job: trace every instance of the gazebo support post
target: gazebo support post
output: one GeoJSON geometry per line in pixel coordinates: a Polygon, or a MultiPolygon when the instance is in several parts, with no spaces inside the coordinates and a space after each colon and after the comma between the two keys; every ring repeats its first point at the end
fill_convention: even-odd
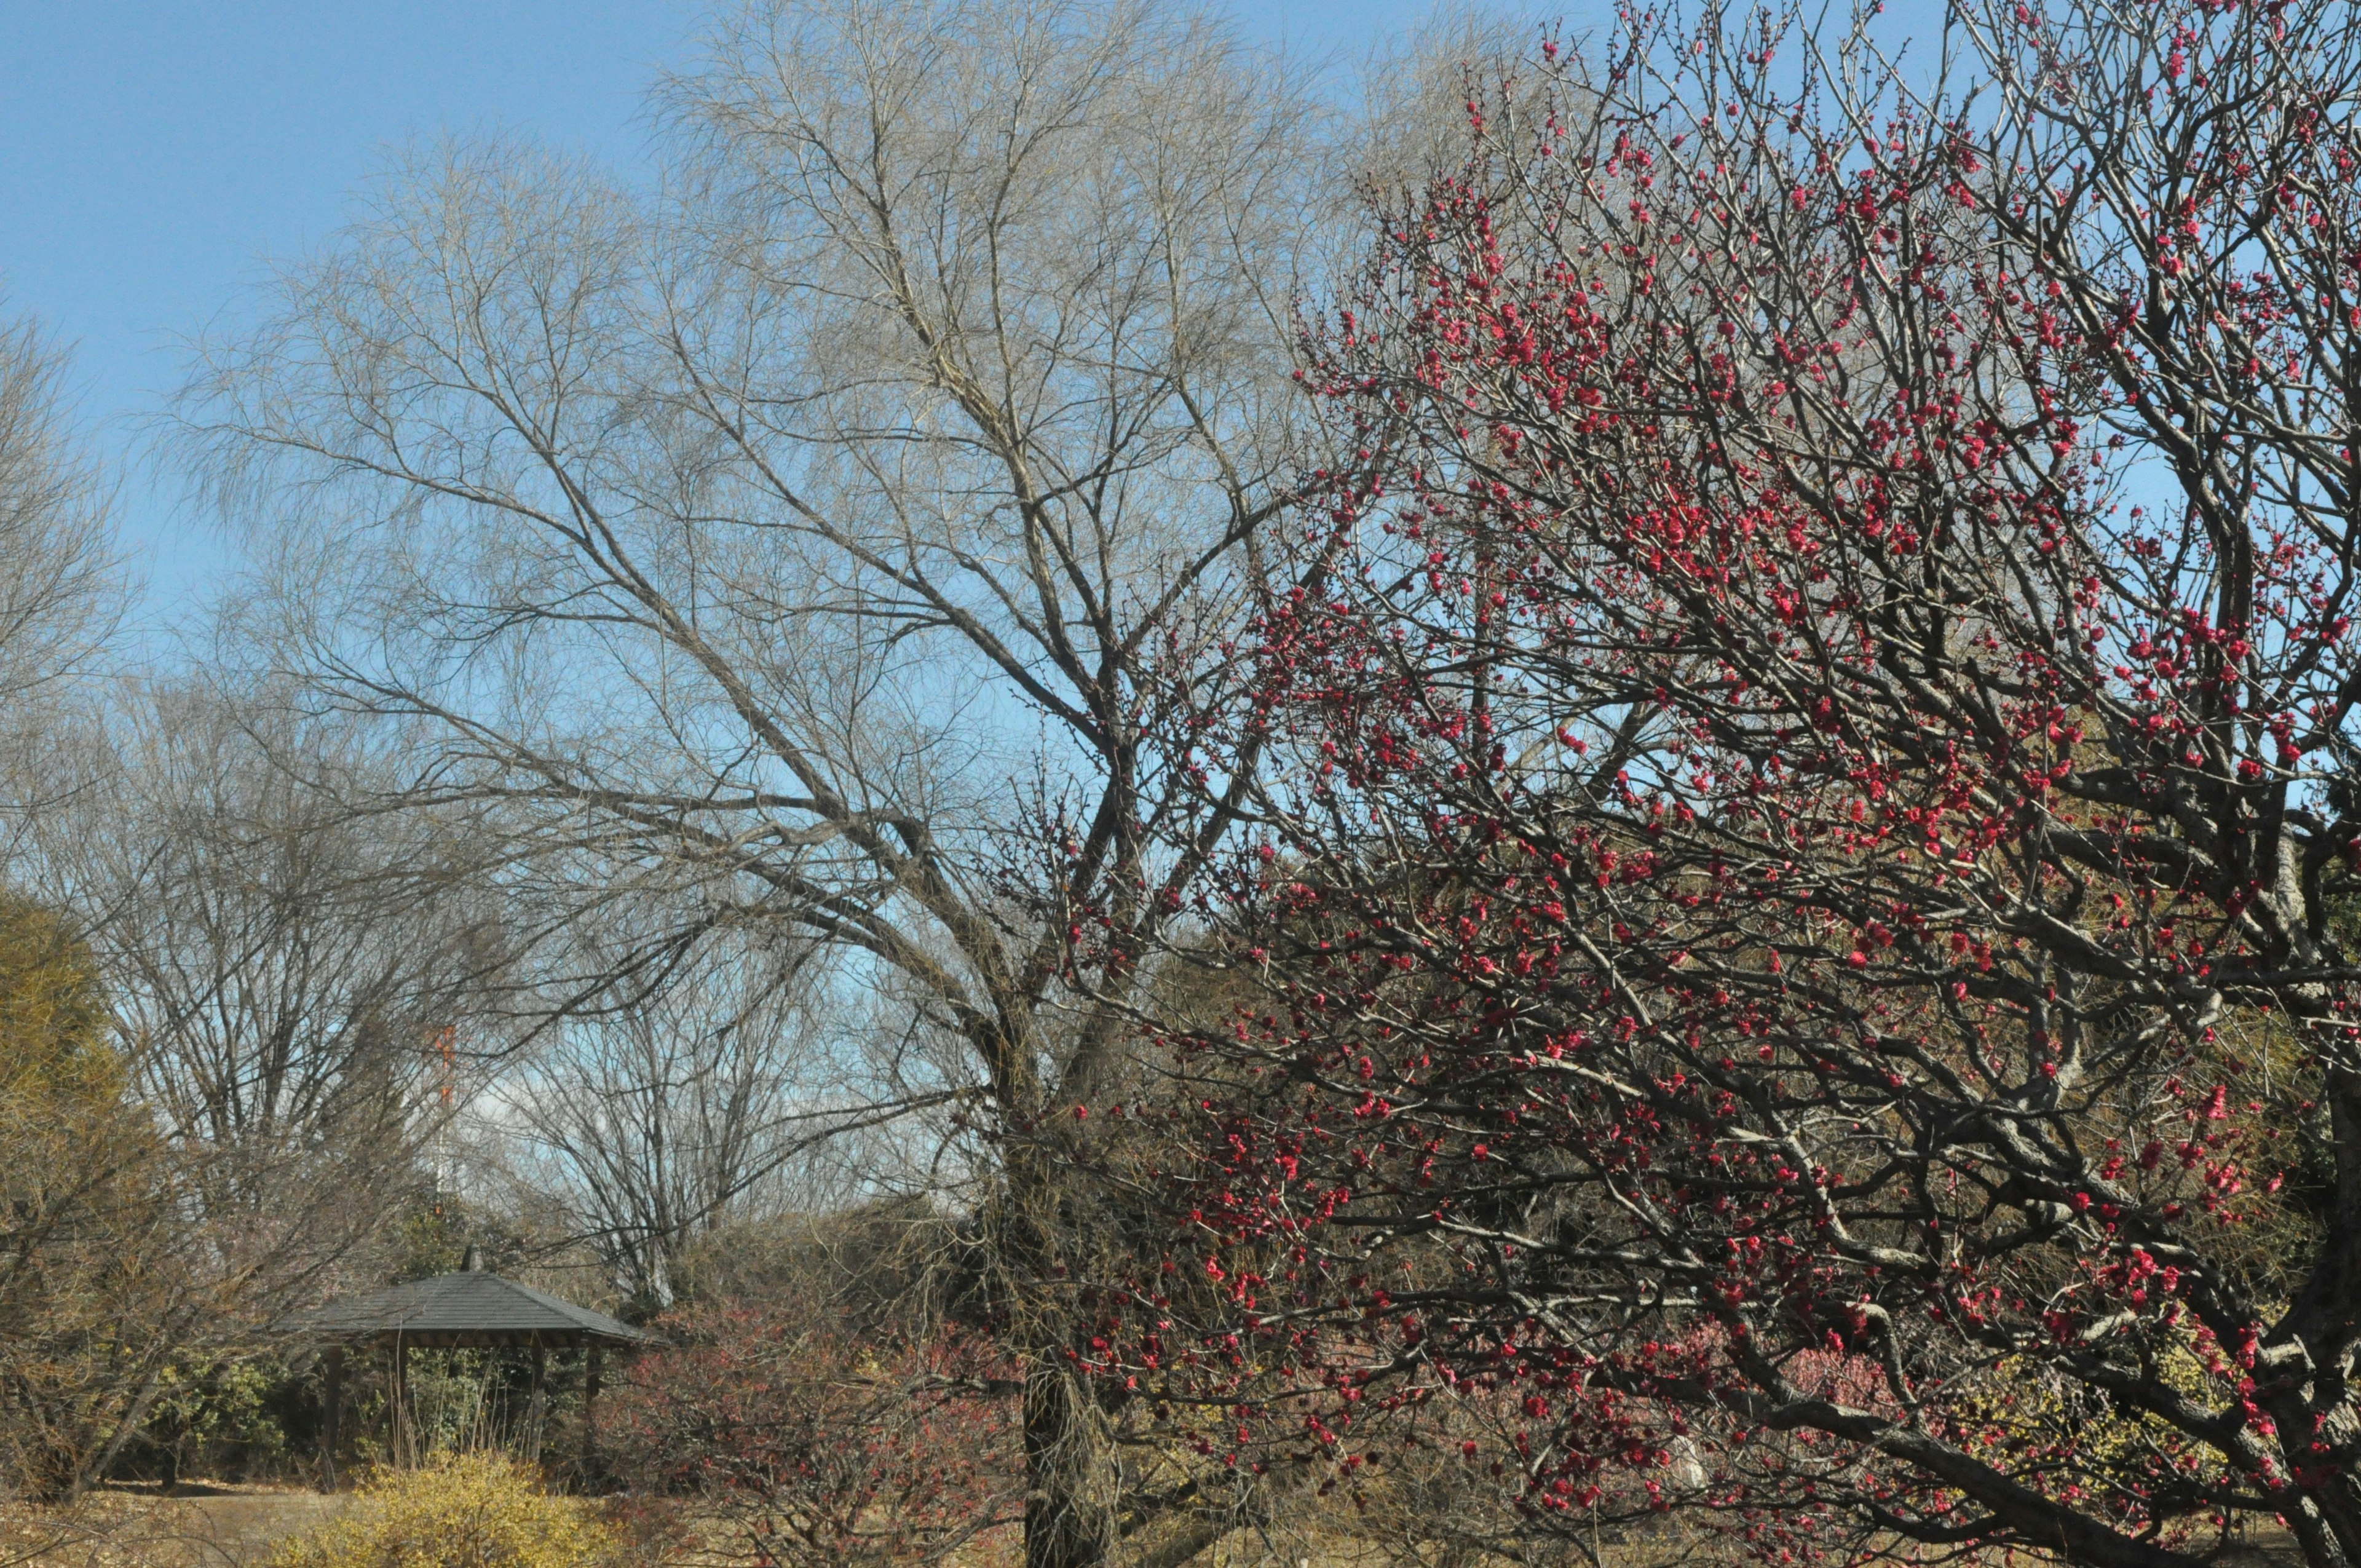
{"type": "Polygon", "coordinates": [[[406,1467],[412,1461],[409,1440],[407,1368],[409,1346],[405,1338],[398,1333],[393,1336],[390,1387],[391,1420],[391,1442],[394,1463],[397,1467],[406,1467]]]}
{"type": "Polygon", "coordinates": [[[600,1387],[602,1348],[593,1340],[586,1345],[585,1354],[581,1443],[583,1484],[586,1489],[595,1489],[598,1484],[597,1437],[595,1409],[600,1387]]]}
{"type": "Polygon", "coordinates": [[[342,1390],[344,1351],[342,1346],[332,1344],[324,1353],[323,1413],[321,1426],[322,1460],[321,1491],[334,1493],[337,1486],[336,1464],[342,1390]]]}
{"type": "Polygon", "coordinates": [[[529,1403],[527,1444],[529,1461],[537,1464],[542,1455],[544,1417],[545,1348],[537,1336],[532,1346],[532,1381],[529,1403]]]}

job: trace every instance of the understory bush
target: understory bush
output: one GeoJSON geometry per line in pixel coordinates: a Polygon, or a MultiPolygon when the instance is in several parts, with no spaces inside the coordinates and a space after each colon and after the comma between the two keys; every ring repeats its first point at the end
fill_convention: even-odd
{"type": "Polygon", "coordinates": [[[601,1420],[601,1450],[658,1527],[680,1525],[675,1544],[725,1562],[800,1568],[876,1568],[939,1563],[1020,1519],[1025,1497],[1016,1387],[1004,1360],[987,1341],[943,1328],[906,1336],[859,1336],[797,1303],[728,1303],[686,1310],[658,1321],[669,1343],[629,1366],[601,1420]]]}

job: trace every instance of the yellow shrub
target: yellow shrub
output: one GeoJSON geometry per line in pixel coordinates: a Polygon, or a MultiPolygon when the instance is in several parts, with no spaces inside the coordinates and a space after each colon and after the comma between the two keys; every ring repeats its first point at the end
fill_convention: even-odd
{"type": "Polygon", "coordinates": [[[500,1455],[478,1453],[447,1456],[418,1471],[381,1473],[361,1489],[348,1511],[329,1525],[282,1548],[269,1559],[269,1568],[580,1568],[609,1558],[618,1542],[590,1504],[544,1494],[526,1469],[500,1455]]]}

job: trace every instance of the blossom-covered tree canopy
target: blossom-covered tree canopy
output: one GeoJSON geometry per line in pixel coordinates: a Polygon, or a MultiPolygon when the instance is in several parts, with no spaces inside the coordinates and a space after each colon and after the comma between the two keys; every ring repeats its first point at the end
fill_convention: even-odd
{"type": "Polygon", "coordinates": [[[1884,63],[1866,19],[1849,32],[1715,8],[1694,27],[1631,15],[1601,66],[1550,44],[1523,76],[1473,83],[1466,167],[1410,198],[1378,199],[1381,235],[1359,283],[1313,334],[1314,383],[1361,449],[1300,539],[1333,570],[1258,627],[1261,702],[1198,720],[1208,777],[1263,740],[1262,837],[1235,867],[1213,956],[1261,976],[1263,996],[1189,1043],[1220,1124],[1183,1208],[1250,1332],[1201,1361],[1269,1429],[1291,1386],[1306,1450],[1384,1464],[1367,1411],[1488,1400],[1530,1517],[1571,1523],[1679,1506],[1726,1512],[1772,1554],[2014,1545],[2109,1568],[2189,1563],[2222,1530],[2284,1528],[2310,1563],[2361,1563],[2361,1020],[2353,1017],[2361,657],[2361,34],[2350,7],[2223,0],[2000,0],[1955,12],[1936,66],[1884,63]]]}

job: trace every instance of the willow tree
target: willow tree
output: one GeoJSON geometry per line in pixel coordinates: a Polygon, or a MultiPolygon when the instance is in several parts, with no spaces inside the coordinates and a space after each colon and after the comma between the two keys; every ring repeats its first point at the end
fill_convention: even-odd
{"type": "Polygon", "coordinates": [[[655,93],[660,191],[637,192],[584,165],[515,144],[452,145],[410,156],[368,192],[366,214],[314,258],[284,272],[262,325],[208,351],[187,409],[225,493],[256,510],[276,552],[274,646],[321,698],[431,731],[410,797],[491,803],[515,826],[518,860],[567,868],[558,885],[640,894],[673,917],[624,967],[650,979],[714,930],[754,927],[824,940],[908,1009],[910,1051],[873,1065],[863,1118],[950,1097],[994,1232],[1025,1374],[1028,1559],[1039,1568],[1079,1568],[1104,1556],[1115,1529],[1099,1412],[1065,1352],[1092,1205],[1072,1201],[1065,1117],[1120,1053],[1128,977],[1224,829],[1158,739],[1172,660],[1219,662],[1221,632],[1266,589],[1256,543],[1304,466],[1304,411],[1290,378],[1291,302],[1321,184],[1313,121],[1286,72],[1202,16],[1123,1],[875,5],[731,6],[711,22],[701,62],[655,93]]]}

